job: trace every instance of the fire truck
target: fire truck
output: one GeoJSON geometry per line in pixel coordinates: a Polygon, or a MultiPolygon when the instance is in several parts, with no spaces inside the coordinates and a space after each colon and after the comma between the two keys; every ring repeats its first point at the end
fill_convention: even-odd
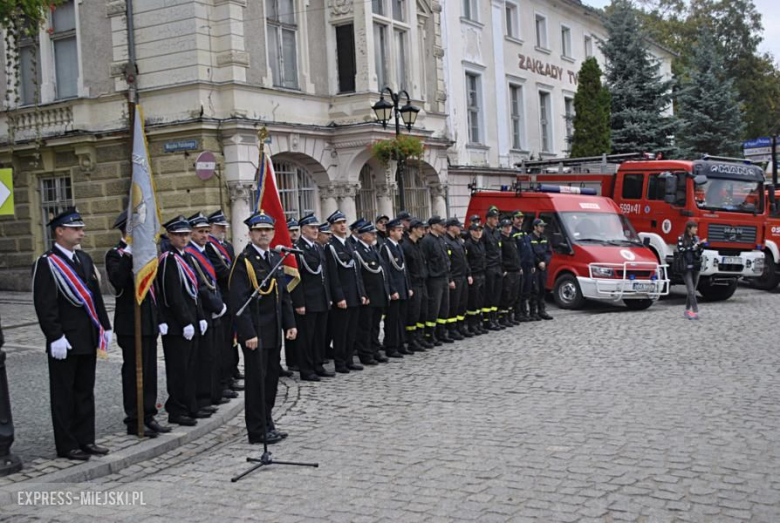
{"type": "Polygon", "coordinates": [[[749,282],[753,287],[764,290],[774,290],[780,283],[780,208],[778,208],[777,199],[780,194],[780,190],[773,190],[769,189],[767,193],[766,211],[765,215],[764,228],[765,247],[764,248],[765,259],[764,270],[760,277],[749,280],[749,282]]]}
{"type": "MultiPolygon", "coordinates": [[[[599,194],[612,199],[639,233],[640,238],[652,249],[658,261],[672,267],[677,239],[684,231],[686,221],[695,220],[699,225],[699,236],[707,241],[702,259],[703,263],[698,291],[707,299],[713,301],[725,300],[735,294],[738,278],[756,278],[762,275],[764,266],[765,177],[762,168],[736,159],[710,156],[694,161],[651,159],[640,153],[607,156],[530,161],[519,164],[518,180],[536,183],[553,183],[571,187],[592,188],[599,194]]],[[[682,283],[682,275],[670,269],[669,274],[672,283],[682,283]]]]}
{"type": "Polygon", "coordinates": [[[524,190],[517,184],[498,191],[480,189],[473,185],[468,214],[484,216],[490,207],[496,205],[503,217],[510,217],[517,209],[524,213],[523,231],[530,235],[533,220],[540,217],[548,224],[545,233],[554,251],[548,270],[547,288],[552,290],[556,304],[561,308],[580,309],[587,299],[616,302],[622,300],[627,308],[637,310],[649,308],[660,296],[669,293],[669,281],[666,277],[665,266],[658,261],[653,252],[644,245],[628,220],[611,199],[595,195],[595,190],[542,185],[532,190],[524,190]]]}

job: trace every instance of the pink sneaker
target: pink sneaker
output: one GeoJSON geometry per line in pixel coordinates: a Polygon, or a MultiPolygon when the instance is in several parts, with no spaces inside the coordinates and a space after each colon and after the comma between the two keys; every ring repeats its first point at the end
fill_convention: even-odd
{"type": "Polygon", "coordinates": [[[698,318],[697,317],[696,314],[689,310],[686,310],[685,313],[685,317],[690,320],[694,320],[698,318]]]}

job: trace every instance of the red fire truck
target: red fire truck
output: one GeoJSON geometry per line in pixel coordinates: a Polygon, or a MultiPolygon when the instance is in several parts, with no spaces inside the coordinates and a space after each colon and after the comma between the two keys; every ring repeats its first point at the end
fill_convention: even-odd
{"type": "Polygon", "coordinates": [[[628,308],[637,310],[649,308],[660,295],[668,294],[669,286],[664,265],[659,263],[652,251],[644,245],[627,219],[611,199],[595,195],[593,189],[575,190],[553,186],[544,186],[531,190],[521,190],[517,187],[504,187],[501,192],[473,188],[467,215],[477,214],[484,217],[490,206],[496,205],[503,216],[509,216],[517,209],[524,213],[523,231],[530,234],[533,219],[540,218],[548,223],[545,233],[553,248],[553,255],[548,271],[547,287],[553,291],[553,296],[558,306],[569,309],[580,308],[587,299],[617,302],[622,300],[628,308]]]}
{"type": "MultiPolygon", "coordinates": [[[[760,167],[728,158],[705,156],[700,160],[688,161],[643,159],[636,160],[638,155],[607,155],[600,157],[561,159],[525,162],[518,165],[522,170],[517,179],[540,183],[552,183],[576,187],[589,187],[614,201],[662,263],[672,266],[677,237],[683,233],[686,221],[693,219],[699,223],[699,236],[707,239],[700,282],[698,289],[705,298],[713,301],[728,299],[735,293],[738,278],[757,278],[762,274],[764,266],[765,176],[760,167]]],[[[671,283],[682,283],[682,276],[669,270],[671,283]]]]}
{"type": "Polygon", "coordinates": [[[780,283],[780,209],[778,206],[777,200],[780,195],[780,190],[768,190],[767,197],[764,230],[765,246],[764,250],[765,258],[764,270],[761,276],[750,280],[751,285],[758,289],[767,290],[774,290],[780,283]]]}

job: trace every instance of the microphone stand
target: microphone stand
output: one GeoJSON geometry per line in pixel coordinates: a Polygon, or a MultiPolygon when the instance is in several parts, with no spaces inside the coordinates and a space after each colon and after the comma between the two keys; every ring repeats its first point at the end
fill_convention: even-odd
{"type": "MultiPolygon", "coordinates": [[[[264,466],[269,466],[274,464],[310,467],[319,468],[319,463],[306,463],[282,461],[277,461],[273,460],[272,455],[268,450],[268,437],[264,383],[266,374],[262,366],[259,373],[260,379],[259,387],[260,389],[260,400],[262,420],[263,438],[263,455],[259,458],[247,457],[245,461],[256,464],[243,472],[230,480],[234,483],[264,466]]],[[[290,253],[291,252],[284,252],[279,260],[268,274],[258,286],[246,302],[236,314],[238,316],[242,314],[254,298],[260,299],[263,296],[258,293],[267,284],[290,253]]],[[[262,347],[258,346],[257,350],[264,350],[262,347]]],[[[246,393],[250,393],[248,387],[246,393]]]]}

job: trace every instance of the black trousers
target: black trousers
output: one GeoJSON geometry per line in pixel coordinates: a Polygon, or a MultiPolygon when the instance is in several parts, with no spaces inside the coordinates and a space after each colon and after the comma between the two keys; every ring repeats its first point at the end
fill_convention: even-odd
{"type": "MultiPolygon", "coordinates": [[[[299,352],[298,346],[300,337],[299,335],[295,340],[285,340],[284,343],[285,360],[288,368],[293,367],[299,367],[300,365],[298,354],[299,352]]],[[[296,326],[298,330],[302,327],[298,326],[300,316],[295,315],[296,326]]]]}
{"type": "Polygon", "coordinates": [[[468,283],[466,275],[461,277],[453,278],[455,285],[455,289],[449,289],[449,311],[447,317],[448,325],[453,326],[458,321],[464,320],[468,297],[468,283]]]}
{"type": "Polygon", "coordinates": [[[374,315],[372,327],[371,332],[371,346],[374,353],[378,354],[379,350],[383,347],[379,340],[379,336],[380,332],[382,319],[387,313],[386,308],[382,308],[379,314],[374,315]]]}
{"type": "Polygon", "coordinates": [[[534,275],[533,266],[523,266],[523,273],[521,276],[521,282],[520,301],[530,301],[533,290],[534,275]]]}
{"type": "Polygon", "coordinates": [[[468,309],[467,313],[470,318],[478,318],[483,311],[485,292],[485,273],[472,274],[473,282],[469,288],[468,297],[468,309]]]}
{"type": "Polygon", "coordinates": [[[237,369],[238,361],[238,350],[235,344],[235,335],[232,316],[227,312],[221,319],[222,325],[222,333],[223,339],[219,346],[221,375],[220,382],[223,390],[227,389],[231,384],[233,379],[234,373],[237,369]]]}
{"type": "Polygon", "coordinates": [[[198,336],[188,341],[183,336],[170,334],[163,337],[163,347],[165,359],[168,398],[165,404],[165,409],[169,416],[177,416],[190,415],[197,406],[196,395],[196,382],[192,374],[195,364],[195,359],[197,354],[198,336]]]}
{"type": "Polygon", "coordinates": [[[404,319],[407,334],[416,332],[416,331],[425,327],[426,316],[427,312],[427,289],[424,282],[419,284],[413,284],[411,288],[413,292],[413,296],[406,301],[404,319]]]}
{"type": "Polygon", "coordinates": [[[503,277],[501,293],[501,298],[499,308],[500,312],[505,313],[514,307],[516,301],[520,283],[520,277],[519,272],[513,272],[509,271],[503,277]]]}
{"type": "MultiPolygon", "coordinates": [[[[194,365],[193,375],[196,382],[196,387],[197,409],[211,405],[211,368],[214,363],[213,358],[213,352],[215,348],[215,332],[211,321],[205,334],[200,335],[198,326],[195,327],[198,332],[199,340],[197,346],[197,353],[194,365]]],[[[196,410],[191,413],[195,414],[196,410]]]]}
{"type": "Polygon", "coordinates": [[[226,327],[224,317],[214,319],[212,322],[213,335],[211,348],[210,383],[210,400],[211,404],[216,404],[222,399],[222,391],[225,389],[222,378],[222,370],[224,366],[222,360],[224,353],[223,345],[225,337],[224,331],[226,327]]]}
{"type": "Polygon", "coordinates": [[[298,333],[296,340],[297,358],[299,368],[301,376],[314,374],[318,370],[322,370],[322,363],[324,359],[324,349],[323,340],[327,326],[328,312],[311,312],[307,310],[306,314],[302,315],[295,314],[296,322],[298,333]]]}
{"type": "Polygon", "coordinates": [[[263,424],[265,420],[266,429],[270,430],[274,428],[272,417],[272,412],[275,405],[279,377],[278,373],[281,347],[273,349],[265,349],[259,348],[252,350],[242,346],[244,359],[245,387],[245,420],[249,439],[264,437],[263,424]]]}
{"type": "Polygon", "coordinates": [[[396,352],[403,347],[404,339],[404,324],[403,313],[406,309],[408,300],[400,300],[391,300],[386,310],[384,325],[384,344],[385,350],[389,353],[396,352]]]}
{"type": "Polygon", "coordinates": [[[336,368],[342,368],[354,363],[353,358],[355,350],[356,335],[360,312],[361,307],[350,307],[343,309],[337,307],[333,307],[330,312],[329,316],[334,350],[334,360],[336,368]]]}
{"type": "MultiPolygon", "coordinates": [[[[133,429],[137,429],[138,416],[137,412],[136,361],[135,336],[118,336],[117,341],[122,351],[123,361],[121,372],[122,380],[123,404],[126,416],[123,422],[133,429]]],[[[158,412],[156,408],[157,392],[157,336],[142,336],[141,342],[143,385],[143,418],[145,422],[150,421],[158,412]]]]}
{"type": "Polygon", "coordinates": [[[428,293],[427,310],[425,325],[428,328],[434,328],[438,325],[445,325],[445,319],[449,311],[449,294],[448,281],[445,276],[440,278],[429,278],[426,283],[428,293]]]}
{"type": "Polygon", "coordinates": [[[361,361],[365,361],[373,358],[380,351],[372,344],[372,334],[374,322],[377,316],[381,317],[384,308],[368,306],[365,305],[360,307],[359,318],[357,325],[357,332],[354,345],[357,353],[361,361]]]}
{"type": "Polygon", "coordinates": [[[543,309],[545,307],[544,300],[546,292],[547,270],[540,271],[537,267],[532,277],[533,285],[533,289],[531,301],[543,309]]]}
{"type": "Polygon", "coordinates": [[[501,294],[502,276],[503,272],[500,267],[486,268],[485,294],[483,313],[484,312],[497,312],[501,294]]]}
{"type": "Polygon", "coordinates": [[[48,355],[50,394],[50,402],[57,455],[63,456],[69,451],[78,449],[83,445],[95,443],[95,415],[94,394],[96,354],[84,355],[76,355],[69,353],[65,359],[57,360],[48,355]]]}

